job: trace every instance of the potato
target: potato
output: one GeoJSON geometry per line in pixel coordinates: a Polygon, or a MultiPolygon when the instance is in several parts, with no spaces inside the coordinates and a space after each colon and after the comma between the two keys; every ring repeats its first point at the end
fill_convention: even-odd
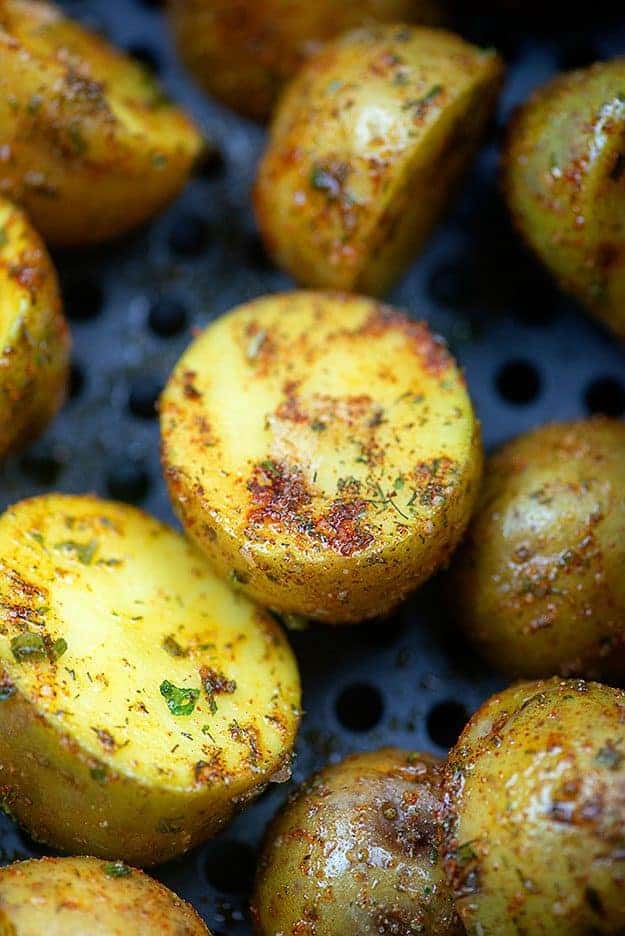
{"type": "Polygon", "coordinates": [[[336,623],[353,622],[385,613],[447,561],[469,519],[482,467],[479,431],[463,378],[445,347],[424,325],[369,299],[337,294],[297,292],[266,297],[237,308],[201,333],[178,363],[160,401],[164,466],[173,504],[189,534],[199,543],[219,575],[273,610],[336,623]]]}
{"type": "Polygon", "coordinates": [[[320,936],[376,936],[380,934],[452,936],[463,933],[437,851],[438,826],[435,813],[440,809],[442,775],[440,762],[432,756],[389,748],[353,756],[324,770],[301,789],[270,826],[259,866],[252,910],[258,936],[303,933],[320,936]]]}
{"type": "Polygon", "coordinates": [[[445,787],[445,862],[459,912],[469,936],[584,936],[625,932],[625,692],[592,682],[551,680],[525,683],[494,695],[474,716],[449,756],[445,787]]]}
{"type": "Polygon", "coordinates": [[[553,675],[625,676],[625,499],[625,424],[617,420],[596,419],[571,423],[546,425],[512,441],[488,461],[481,493],[465,544],[458,554],[449,591],[466,632],[492,664],[511,674],[531,676],[553,675]]]}
{"type": "Polygon", "coordinates": [[[231,0],[168,0],[171,19],[180,52],[192,73],[205,88],[228,106],[255,119],[264,119],[269,115],[284,84],[325,41],[347,30],[377,22],[394,22],[401,21],[434,24],[442,19],[437,0],[344,0],[340,3],[328,0],[238,0],[234,9],[231,0]]]}
{"type": "Polygon", "coordinates": [[[69,334],[62,312],[57,277],[51,261],[40,238],[21,211],[4,199],[0,200],[0,459],[29,441],[45,428],[63,402],[68,374],[69,334]]]}
{"type": "Polygon", "coordinates": [[[122,859],[138,865],[151,865],[179,854],[216,832],[232,814],[288,766],[298,721],[299,685],[295,661],[276,623],[267,615],[215,579],[203,557],[178,534],[134,508],[90,497],[52,494],[24,501],[7,511],[0,520],[0,791],[7,810],[37,839],[65,851],[122,859]]]}
{"type": "Polygon", "coordinates": [[[18,862],[0,869],[0,936],[87,936],[143,936],[151,932],[166,936],[210,936],[209,931],[193,909],[164,886],[141,872],[118,861],[108,863],[96,859],[84,858],[47,858],[18,862]]]}
{"type": "Polygon", "coordinates": [[[42,0],[0,0],[0,192],[23,205],[46,240],[57,245],[80,246],[122,234],[162,208],[181,189],[202,142],[195,125],[179,110],[168,103],[145,69],[72,21],[63,17],[56,7],[42,0]]]}
{"type": "Polygon", "coordinates": [[[540,89],[520,111],[511,125],[504,161],[504,180],[508,203],[514,220],[523,237],[564,288],[574,295],[621,338],[625,338],[625,198],[622,178],[625,167],[625,99],[624,94],[625,58],[596,64],[590,68],[561,75],[540,89]]]}
{"type": "Polygon", "coordinates": [[[277,263],[303,284],[381,295],[387,291],[421,247],[440,215],[455,184],[477,146],[485,124],[494,107],[502,73],[501,61],[493,52],[477,49],[448,32],[402,26],[381,26],[375,29],[355,31],[329,44],[304,67],[284,94],[277,110],[266,151],[260,165],[255,188],[256,217],[267,248],[277,263]]]}

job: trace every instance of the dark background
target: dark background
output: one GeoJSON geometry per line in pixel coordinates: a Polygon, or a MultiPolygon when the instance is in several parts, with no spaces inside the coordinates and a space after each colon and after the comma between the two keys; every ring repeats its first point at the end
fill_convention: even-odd
{"type": "MultiPolygon", "coordinates": [[[[195,327],[201,327],[236,304],[261,294],[292,286],[290,279],[271,268],[254,230],[248,195],[264,132],[211,103],[187,81],[173,51],[158,4],[144,0],[74,0],[62,6],[155,69],[172,95],[188,106],[219,149],[170,210],[135,235],[94,252],[57,255],[75,345],[71,399],[43,439],[2,469],[0,492],[3,505],[47,490],[91,491],[136,503],[165,519],[172,519],[159,467],[155,399],[195,327]]],[[[445,223],[432,234],[427,249],[389,298],[445,335],[465,369],[488,448],[547,420],[573,418],[596,412],[625,414],[625,353],[606,332],[560,295],[521,248],[510,229],[497,188],[498,149],[509,112],[536,86],[556,71],[625,53],[625,24],[611,10],[619,5],[594,3],[585,14],[569,5],[522,3],[520,12],[459,16],[458,30],[480,44],[498,46],[510,68],[499,112],[473,170],[445,223]]],[[[351,751],[393,744],[445,754],[469,714],[502,681],[479,664],[453,631],[453,612],[443,610],[441,583],[434,580],[390,621],[338,631],[315,629],[292,636],[302,671],[305,712],[293,777],[297,782],[316,768],[351,751]]],[[[155,873],[198,907],[216,936],[248,934],[247,903],[256,850],[264,826],[291,786],[273,786],[219,838],[155,873]]],[[[2,861],[43,853],[28,837],[0,815],[2,861]]]]}

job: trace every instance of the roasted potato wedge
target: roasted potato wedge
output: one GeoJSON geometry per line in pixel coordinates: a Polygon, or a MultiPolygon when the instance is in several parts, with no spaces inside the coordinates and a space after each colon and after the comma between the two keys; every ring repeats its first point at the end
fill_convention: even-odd
{"type": "Polygon", "coordinates": [[[299,685],[295,660],[273,619],[215,578],[202,555],[178,534],[134,508],[90,497],[53,494],[21,502],[0,517],[0,788],[5,807],[38,839],[64,851],[123,859],[137,865],[152,865],[181,853],[216,832],[233,813],[288,765],[298,721],[299,685]]]}
{"type": "Polygon", "coordinates": [[[512,217],[525,240],[564,288],[574,295],[621,338],[625,339],[625,197],[623,183],[625,164],[625,58],[595,64],[590,68],[561,75],[537,91],[512,122],[504,157],[504,185],[512,217]]]}
{"type": "Polygon", "coordinates": [[[164,936],[210,936],[209,931],[191,906],[179,898],[167,888],[143,873],[120,862],[106,862],[91,858],[48,858],[18,862],[0,869],[0,936],[87,936],[143,936],[151,932],[164,936]]]}
{"type": "Polygon", "coordinates": [[[169,0],[169,8],[179,50],[190,70],[204,88],[234,110],[258,120],[268,117],[284,84],[325,41],[348,30],[378,22],[412,22],[434,25],[442,19],[437,0],[343,0],[338,4],[332,0],[240,0],[233,6],[231,0],[169,0]]]}
{"type": "Polygon", "coordinates": [[[304,285],[326,287],[377,295],[384,294],[420,249],[447,202],[454,185],[473,153],[494,106],[502,74],[501,60],[491,51],[483,51],[444,31],[390,25],[353,32],[330,43],[299,72],[279,104],[254,188],[257,220],[267,248],[276,262],[304,285]]]}
{"type": "Polygon", "coordinates": [[[454,595],[454,611],[469,636],[492,664],[513,675],[540,676],[552,674],[621,677],[625,674],[625,526],[625,424],[617,420],[599,419],[546,426],[511,441],[488,461],[480,498],[466,539],[455,560],[449,593],[454,595]]]}
{"type": "Polygon", "coordinates": [[[199,543],[220,576],[274,610],[337,623],[358,621],[386,612],[447,561],[469,519],[479,480],[482,456],[479,431],[462,375],[441,341],[432,337],[426,326],[370,299],[338,294],[297,292],[265,297],[238,308],[209,326],[180,359],[161,399],[163,459],[172,501],[189,534],[199,543]]]}
{"type": "Polygon", "coordinates": [[[29,441],[45,428],[63,402],[68,374],[69,334],[62,312],[57,278],[53,265],[39,236],[21,211],[4,199],[0,198],[0,459],[29,441]]]}
{"type": "Polygon", "coordinates": [[[56,245],[77,246],[101,241],[125,232],[154,214],[179,191],[202,144],[195,125],[178,109],[168,103],[145,69],[76,23],[64,17],[56,7],[42,0],[0,0],[0,193],[23,205],[46,240],[56,245]]]}
{"type": "Polygon", "coordinates": [[[459,912],[469,936],[584,936],[625,932],[625,870],[622,851],[625,840],[625,692],[595,683],[553,680],[523,683],[493,696],[472,719],[449,756],[445,787],[445,862],[459,912]]]}
{"type": "Polygon", "coordinates": [[[258,936],[311,932],[318,936],[377,936],[381,933],[411,934],[426,933],[430,936],[460,936],[464,931],[456,912],[437,850],[438,830],[437,815],[442,801],[442,774],[440,762],[432,756],[387,748],[353,756],[322,771],[305,784],[269,827],[259,867],[252,910],[258,936]]]}

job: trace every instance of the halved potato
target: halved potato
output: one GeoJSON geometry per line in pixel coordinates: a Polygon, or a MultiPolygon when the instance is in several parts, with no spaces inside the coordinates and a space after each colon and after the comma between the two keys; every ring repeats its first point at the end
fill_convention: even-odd
{"type": "Polygon", "coordinates": [[[62,404],[65,395],[69,358],[69,334],[62,310],[56,273],[42,241],[22,212],[5,199],[0,198],[0,458],[23,445],[43,430],[62,404]]]}
{"type": "Polygon", "coordinates": [[[415,22],[432,25],[440,21],[441,13],[437,0],[341,0],[340,4],[332,0],[240,0],[233,5],[232,0],[169,0],[170,14],[180,53],[199,82],[211,93],[230,107],[256,119],[263,119],[268,116],[283,85],[324,41],[350,29],[378,22],[415,22]]]}
{"type": "Polygon", "coordinates": [[[168,103],[145,69],[76,23],[64,17],[56,7],[42,0],[0,0],[0,192],[25,206],[37,228],[51,243],[71,246],[101,241],[130,229],[163,207],[179,191],[202,144],[195,125],[178,109],[168,103]]]}
{"type": "Polygon", "coordinates": [[[0,936],[87,936],[143,936],[151,932],[164,936],[210,936],[209,931],[191,906],[164,886],[143,873],[120,862],[107,862],[85,857],[81,858],[48,858],[18,862],[0,869],[0,936]]]}
{"type": "Polygon", "coordinates": [[[324,769],[305,783],[269,826],[258,870],[252,910],[258,936],[274,936],[300,933],[312,936],[417,936],[460,936],[463,931],[437,850],[440,829],[438,817],[442,799],[442,763],[431,755],[385,747],[378,751],[356,754],[324,769]]]}
{"type": "Polygon", "coordinates": [[[478,427],[462,375],[440,339],[433,338],[426,326],[370,299],[338,294],[297,292],[265,297],[233,310],[201,334],[178,362],[161,400],[164,465],[173,503],[189,534],[201,545],[219,575],[274,610],[338,623],[362,620],[386,612],[448,560],[469,518],[481,473],[481,448],[478,427]]]}
{"type": "Polygon", "coordinates": [[[278,626],[269,616],[215,578],[202,555],[175,532],[134,508],[90,497],[51,494],[19,503],[0,518],[0,783],[4,804],[35,838],[61,849],[150,865],[177,855],[216,832],[234,812],[288,765],[299,715],[299,685],[296,663],[278,626]]]}
{"type": "Polygon", "coordinates": [[[388,25],[355,31],[332,42],[306,64],[288,88],[277,109],[268,146],[259,168],[255,191],[257,221],[271,256],[302,284],[383,295],[422,246],[473,153],[495,103],[502,75],[502,62],[492,51],[482,50],[445,31],[388,25]]]}
{"type": "Polygon", "coordinates": [[[510,211],[521,234],[564,289],[576,296],[585,306],[613,330],[621,340],[625,339],[625,189],[623,175],[625,168],[625,58],[621,57],[558,76],[538,89],[512,120],[504,155],[504,186],[510,211]]]}

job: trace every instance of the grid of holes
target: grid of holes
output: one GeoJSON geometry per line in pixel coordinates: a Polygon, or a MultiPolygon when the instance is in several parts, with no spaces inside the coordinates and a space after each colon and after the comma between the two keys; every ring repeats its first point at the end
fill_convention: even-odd
{"type": "MultiPolygon", "coordinates": [[[[68,407],[46,436],[5,469],[5,503],[45,488],[92,488],[119,499],[144,505],[171,520],[158,465],[158,434],[155,403],[169,369],[189,339],[191,330],[240,300],[290,285],[288,280],[272,270],[240,196],[241,174],[249,181],[260,140],[259,133],[204,100],[186,84],[157,18],[158,0],[119,0],[112,15],[108,0],[67,0],[68,11],[110,36],[165,79],[178,98],[189,101],[208,132],[222,142],[200,167],[189,194],[153,225],[119,245],[81,257],[58,256],[66,307],[76,341],[68,407]],[[137,353],[118,369],[115,344],[130,340],[137,353]],[[213,256],[220,255],[210,290],[197,271],[213,256]],[[222,204],[222,218],[204,210],[207,184],[211,198],[222,204]],[[234,207],[242,218],[233,236],[228,230],[234,207]],[[251,276],[243,289],[231,287],[243,270],[251,276]],[[106,390],[91,398],[93,385],[110,377],[106,390]],[[128,281],[122,295],[113,287],[117,276],[128,281]],[[132,311],[131,334],[118,325],[132,311]],[[118,262],[126,251],[136,258],[126,267],[118,262]],[[119,429],[121,445],[111,442],[119,429]]],[[[489,16],[467,20],[462,31],[476,41],[501,47],[511,65],[510,88],[465,193],[423,256],[391,299],[428,318],[446,336],[465,367],[483,421],[487,447],[544,420],[602,413],[616,417],[625,414],[625,366],[621,352],[598,327],[582,318],[519,247],[505,217],[497,190],[494,158],[509,108],[554,69],[585,65],[599,57],[625,50],[625,31],[580,24],[554,42],[548,30],[535,41],[523,28],[499,30],[489,16]]],[[[445,751],[455,741],[469,714],[498,683],[464,647],[445,618],[435,581],[390,622],[368,624],[354,631],[292,635],[302,666],[306,719],[302,729],[294,777],[296,782],[331,758],[387,743],[445,751]]],[[[260,833],[288,790],[274,786],[224,835],[191,855],[156,872],[164,881],[196,904],[216,935],[249,933],[246,909],[260,833]]],[[[0,826],[4,861],[45,852],[3,817],[0,826]]]]}

